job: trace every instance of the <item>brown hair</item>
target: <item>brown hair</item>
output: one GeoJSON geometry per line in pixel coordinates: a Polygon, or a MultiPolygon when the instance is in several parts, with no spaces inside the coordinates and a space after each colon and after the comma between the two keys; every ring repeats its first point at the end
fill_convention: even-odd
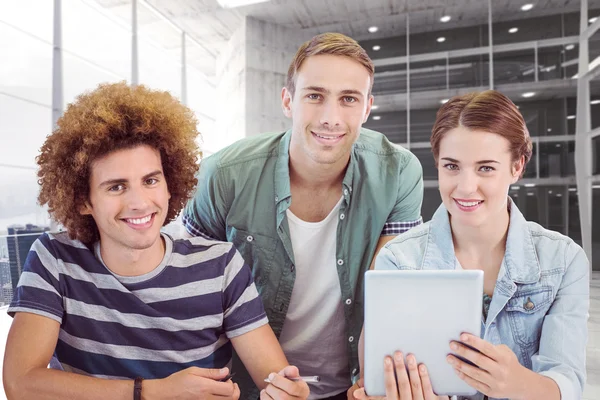
{"type": "Polygon", "coordinates": [[[176,217],[192,194],[197,182],[195,175],[198,169],[197,161],[201,154],[195,141],[198,135],[196,118],[191,110],[180,103],[170,93],[151,90],[141,85],[132,87],[122,82],[114,84],[102,84],[96,90],[79,95],[75,102],[69,105],[63,116],[58,120],[57,127],[42,146],[37,161],[39,168],[38,175],[41,188],[38,200],[41,205],[47,204],[52,217],[67,228],[70,237],[89,244],[98,239],[99,235],[95,220],[89,215],[83,215],[79,212],[89,197],[89,182],[91,166],[96,159],[116,150],[148,145],[160,152],[166,182],[171,196],[165,224],[176,217]]]}
{"type": "Polygon", "coordinates": [[[370,75],[370,81],[369,96],[373,85],[374,71],[374,65],[367,53],[355,40],[345,35],[338,33],[324,33],[315,36],[311,39],[300,46],[291,63],[288,70],[286,83],[286,87],[293,96],[295,91],[295,82],[297,73],[305,60],[310,56],[323,55],[336,55],[348,57],[358,62],[366,68],[370,75]]]}
{"type": "Polygon", "coordinates": [[[498,134],[509,141],[509,148],[513,161],[517,161],[524,157],[523,173],[532,153],[532,142],[525,121],[517,107],[506,95],[494,90],[470,93],[460,96],[453,97],[438,110],[430,141],[434,158],[437,165],[440,142],[447,132],[460,126],[473,130],[478,130],[498,134]]]}

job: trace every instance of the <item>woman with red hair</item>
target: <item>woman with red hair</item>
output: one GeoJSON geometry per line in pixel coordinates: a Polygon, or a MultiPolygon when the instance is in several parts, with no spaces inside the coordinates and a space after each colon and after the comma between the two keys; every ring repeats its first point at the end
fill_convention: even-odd
{"type": "MultiPolygon", "coordinates": [[[[438,170],[439,188],[443,203],[429,222],[413,229],[389,242],[378,254],[375,268],[385,270],[468,269],[484,271],[484,286],[481,337],[462,333],[460,342],[449,342],[447,362],[452,365],[457,375],[479,393],[473,398],[550,399],[581,399],[585,382],[585,361],[589,304],[589,263],[581,247],[568,237],[526,220],[508,194],[509,189],[522,175],[532,153],[532,144],[524,119],[513,102],[499,92],[491,90],[454,97],[438,110],[431,138],[432,149],[438,170]]],[[[402,354],[398,352],[384,362],[389,391],[386,397],[394,399],[435,399],[425,365],[418,365],[413,355],[406,357],[407,368],[402,354]]],[[[362,389],[353,394],[358,398],[365,395],[362,389]]]]}

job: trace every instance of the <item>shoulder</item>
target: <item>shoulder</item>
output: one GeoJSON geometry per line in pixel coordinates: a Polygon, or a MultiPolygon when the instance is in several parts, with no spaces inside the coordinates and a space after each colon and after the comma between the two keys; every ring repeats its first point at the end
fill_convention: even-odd
{"type": "Polygon", "coordinates": [[[232,243],[204,238],[205,237],[190,237],[192,238],[179,239],[173,240],[173,246],[170,264],[176,267],[192,267],[202,265],[202,269],[215,269],[220,271],[220,275],[224,274],[226,266],[237,256],[237,252],[232,243]]]}
{"type": "MultiPolygon", "coordinates": [[[[420,269],[423,263],[422,262],[428,245],[431,220],[411,229],[404,233],[399,235],[387,243],[380,252],[381,257],[388,260],[385,262],[394,264],[397,269],[420,269]]],[[[383,264],[379,264],[376,269],[385,269],[379,267],[383,264]]]]}
{"type": "Polygon", "coordinates": [[[367,157],[369,160],[376,156],[381,162],[381,157],[383,157],[389,161],[396,161],[402,166],[406,166],[416,161],[418,163],[417,157],[411,152],[405,148],[397,144],[392,143],[385,135],[379,132],[365,128],[361,128],[360,134],[355,144],[355,151],[359,158],[363,158],[367,157]]]}
{"type": "Polygon", "coordinates": [[[282,138],[286,132],[281,132],[277,133],[266,133],[242,139],[232,144],[201,161],[201,166],[207,165],[215,169],[220,170],[246,163],[261,163],[270,158],[278,156],[279,146],[282,138]]]}
{"type": "Polygon", "coordinates": [[[588,263],[587,258],[582,247],[569,237],[558,232],[547,229],[536,223],[531,221],[527,221],[527,226],[530,232],[539,262],[542,270],[547,272],[551,270],[560,270],[564,273],[571,264],[576,268],[588,268],[588,263]]]}

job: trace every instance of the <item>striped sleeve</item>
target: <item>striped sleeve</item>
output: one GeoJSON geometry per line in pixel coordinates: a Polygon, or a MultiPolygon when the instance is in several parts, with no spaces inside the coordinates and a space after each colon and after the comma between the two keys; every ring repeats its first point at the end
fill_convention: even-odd
{"type": "Polygon", "coordinates": [[[63,299],[60,291],[58,265],[57,259],[52,252],[51,240],[48,234],[44,234],[37,240],[33,244],[29,252],[12,301],[8,309],[9,315],[13,316],[18,312],[26,312],[48,317],[62,324],[64,310],[63,305],[63,299]]]}
{"type": "Polygon", "coordinates": [[[253,280],[250,268],[245,263],[239,252],[232,247],[227,265],[223,277],[223,307],[224,311],[223,322],[223,329],[229,338],[235,337],[251,331],[259,327],[268,323],[268,320],[260,297],[253,280]]]}

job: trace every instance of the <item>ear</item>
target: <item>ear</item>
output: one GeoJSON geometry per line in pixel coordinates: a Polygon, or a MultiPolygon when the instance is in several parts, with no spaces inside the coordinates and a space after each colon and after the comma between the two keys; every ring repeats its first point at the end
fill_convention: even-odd
{"type": "Polygon", "coordinates": [[[367,101],[367,106],[365,116],[363,120],[363,125],[367,121],[371,111],[374,100],[374,99],[373,95],[369,95],[369,97],[367,101]]]}
{"type": "Polygon", "coordinates": [[[79,208],[79,211],[80,215],[91,215],[92,213],[92,207],[89,201],[85,201],[79,208]]]}
{"type": "Polygon", "coordinates": [[[513,177],[512,178],[511,183],[516,183],[520,178],[523,172],[524,167],[525,165],[525,161],[524,156],[521,156],[519,160],[518,160],[513,163],[512,172],[513,177]]]}
{"type": "Polygon", "coordinates": [[[292,93],[286,88],[288,87],[283,87],[281,93],[282,102],[282,106],[283,112],[286,117],[291,119],[292,117],[292,93]]]}

